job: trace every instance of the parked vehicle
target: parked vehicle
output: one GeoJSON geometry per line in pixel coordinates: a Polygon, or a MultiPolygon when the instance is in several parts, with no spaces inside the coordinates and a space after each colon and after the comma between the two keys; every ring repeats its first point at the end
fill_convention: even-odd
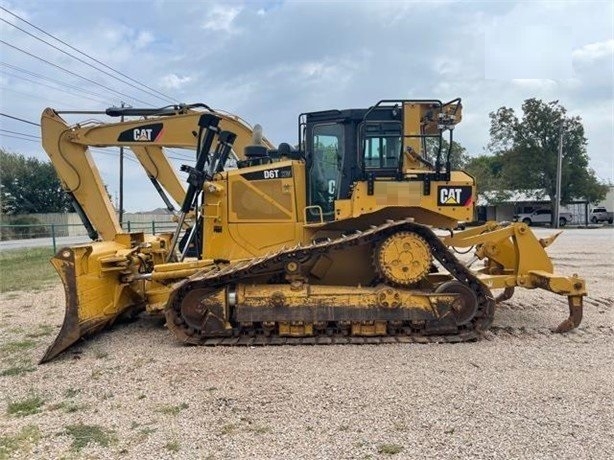
{"type": "MultiPolygon", "coordinates": [[[[529,213],[521,213],[514,216],[514,221],[522,222],[528,225],[543,225],[552,223],[551,209],[539,209],[529,213]]],[[[559,213],[559,226],[563,226],[572,221],[572,216],[571,212],[561,211],[559,213]]]]}
{"type": "Polygon", "coordinates": [[[589,219],[592,223],[609,222],[607,223],[612,224],[614,220],[613,212],[608,212],[605,207],[594,207],[591,212],[589,219]]]}

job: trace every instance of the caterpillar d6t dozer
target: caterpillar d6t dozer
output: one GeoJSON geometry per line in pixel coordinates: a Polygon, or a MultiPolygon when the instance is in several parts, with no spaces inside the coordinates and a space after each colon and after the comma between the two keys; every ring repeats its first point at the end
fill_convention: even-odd
{"type": "Polygon", "coordinates": [[[556,330],[563,333],[580,324],[585,284],[581,278],[556,275],[544,248],[555,239],[538,240],[525,223],[489,223],[457,233],[436,233],[434,229],[455,229],[460,221],[473,221],[477,187],[471,175],[450,168],[450,150],[441,147],[452,144],[453,127],[462,119],[460,98],[446,103],[436,100],[383,100],[368,109],[332,110],[301,114],[298,121],[298,148],[283,143],[274,149],[257,125],[254,129],[237,117],[199,104],[152,109],[108,109],[105,114],[124,118],[123,122],[68,125],[56,110],[45,109],[41,121],[43,145],[94,242],[61,249],[52,260],[65,286],[66,310],[63,326],[41,361],[48,361],[80,339],[112,324],[120,316],[142,311],[165,316],[167,327],[184,343],[210,345],[414,342],[460,342],[479,338],[491,325],[497,301],[490,290],[503,290],[498,299],[510,298],[515,287],[545,289],[568,297],[570,316],[556,330]],[[174,233],[152,235],[123,231],[88,148],[122,146],[132,149],[178,224],[174,233]],[[194,149],[195,163],[180,168],[187,173],[187,187],[179,180],[164,150],[170,148],[194,149]],[[472,247],[483,265],[474,271],[456,258],[451,247],[472,247]]]}

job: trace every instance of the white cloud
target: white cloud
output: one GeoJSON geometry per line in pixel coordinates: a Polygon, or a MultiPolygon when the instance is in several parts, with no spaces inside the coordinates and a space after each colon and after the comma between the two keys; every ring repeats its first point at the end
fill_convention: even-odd
{"type": "Polygon", "coordinates": [[[153,43],[155,39],[153,34],[151,32],[145,31],[140,31],[137,35],[133,42],[135,47],[135,48],[139,49],[144,48],[153,43]]]}
{"type": "Polygon", "coordinates": [[[512,84],[519,88],[526,90],[538,91],[555,89],[558,85],[557,81],[550,79],[534,79],[511,79],[512,84]]]}
{"type": "Polygon", "coordinates": [[[610,39],[610,40],[594,43],[587,44],[578,49],[574,50],[572,54],[574,60],[587,61],[592,61],[601,59],[608,56],[611,60],[614,56],[614,39],[610,39]]]}
{"type": "Polygon", "coordinates": [[[210,9],[205,20],[202,27],[209,30],[216,31],[221,31],[231,33],[237,31],[233,25],[235,19],[241,11],[242,7],[230,7],[227,5],[216,5],[210,9]]]}
{"type": "Polygon", "coordinates": [[[486,78],[505,80],[516,79],[563,79],[571,77],[571,40],[569,31],[564,27],[548,25],[541,23],[524,24],[513,27],[508,24],[496,24],[487,29],[485,37],[486,65],[486,78]]]}
{"type": "Polygon", "coordinates": [[[192,81],[192,77],[187,76],[181,77],[173,73],[165,75],[161,78],[160,84],[163,88],[168,89],[178,89],[184,86],[188,83],[192,81]]]}
{"type": "Polygon", "coordinates": [[[453,77],[461,74],[462,69],[462,65],[461,58],[456,58],[452,56],[441,56],[434,59],[433,69],[436,73],[442,77],[453,77]]]}
{"type": "Polygon", "coordinates": [[[309,80],[329,79],[334,79],[348,77],[351,72],[351,66],[349,66],[347,62],[340,61],[335,63],[328,61],[311,61],[302,63],[298,66],[299,76],[309,80]]]}

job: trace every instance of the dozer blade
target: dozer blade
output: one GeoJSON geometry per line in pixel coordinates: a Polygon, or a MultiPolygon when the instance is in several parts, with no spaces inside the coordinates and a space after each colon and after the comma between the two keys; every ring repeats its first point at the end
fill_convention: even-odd
{"type": "Polygon", "coordinates": [[[95,333],[114,322],[121,314],[140,308],[142,304],[142,297],[127,284],[120,282],[121,258],[116,256],[118,250],[124,247],[113,242],[97,242],[93,244],[61,249],[51,260],[64,285],[66,301],[65,317],[60,332],[39,362],[41,364],[49,361],[68,348],[81,338],[95,333]]]}

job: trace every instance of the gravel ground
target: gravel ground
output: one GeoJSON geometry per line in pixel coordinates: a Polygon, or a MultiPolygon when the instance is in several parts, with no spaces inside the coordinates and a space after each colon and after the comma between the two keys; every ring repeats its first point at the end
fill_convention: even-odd
{"type": "MultiPolygon", "coordinates": [[[[566,300],[541,291],[518,291],[514,298],[499,307],[493,329],[483,341],[468,344],[299,346],[254,348],[200,348],[180,346],[158,320],[147,317],[96,336],[47,365],[34,365],[56,333],[63,318],[64,300],[60,285],[46,292],[2,294],[0,306],[0,458],[259,458],[365,459],[370,458],[610,458],[614,449],[614,305],[614,231],[610,229],[567,230],[549,250],[559,273],[578,273],[588,280],[589,296],[585,301],[585,317],[580,329],[561,336],[548,332],[567,316],[566,300]],[[15,413],[14,403],[29,400],[30,415],[15,413]]],[[[538,229],[540,237],[550,232],[538,229]]]]}

